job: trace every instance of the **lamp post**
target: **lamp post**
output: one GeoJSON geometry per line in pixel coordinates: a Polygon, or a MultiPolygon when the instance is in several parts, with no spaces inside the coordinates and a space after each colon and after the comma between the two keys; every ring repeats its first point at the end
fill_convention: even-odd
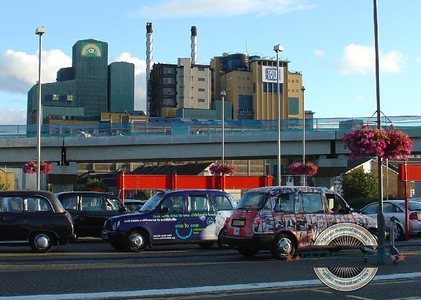
{"type": "Polygon", "coordinates": [[[280,82],[279,61],[279,53],[285,50],[284,49],[280,44],[278,44],[274,46],[274,51],[276,52],[277,70],[276,74],[277,78],[277,97],[278,117],[277,115],[278,121],[277,127],[278,135],[278,156],[277,154],[278,160],[278,185],[280,186],[282,181],[281,180],[281,110],[280,89],[280,82]]]}
{"type": "MultiPolygon", "coordinates": [[[[378,228],[378,241],[377,262],[380,264],[384,264],[386,255],[385,248],[385,223],[383,209],[383,181],[382,164],[382,160],[380,156],[377,157],[378,173],[378,210],[377,214],[378,228]]],[[[377,115],[377,128],[381,130],[381,120],[380,97],[379,72],[379,61],[378,32],[377,9],[377,1],[373,0],[373,9],[374,29],[375,51],[375,71],[376,93],[377,115]]]]}
{"type": "Polygon", "coordinates": [[[224,164],[225,154],[225,124],[224,126],[225,120],[225,100],[226,92],[221,90],[220,95],[222,98],[222,119],[221,117],[222,123],[222,164],[224,164]]]}
{"type": "MultiPolygon", "coordinates": [[[[303,131],[302,129],[303,135],[303,152],[302,161],[304,165],[306,162],[305,156],[306,158],[306,124],[305,105],[304,97],[305,87],[303,86],[301,87],[302,95],[302,100],[303,98],[302,104],[303,110],[302,108],[303,118],[303,131]]],[[[306,184],[306,174],[303,174],[302,181],[304,187],[306,184]]]]}
{"type": "Polygon", "coordinates": [[[38,76],[38,91],[37,122],[37,177],[36,175],[37,183],[37,190],[41,190],[41,136],[42,114],[42,96],[41,92],[42,92],[41,76],[42,58],[42,36],[45,32],[45,26],[40,26],[35,29],[35,34],[39,36],[39,53],[38,76]]]}

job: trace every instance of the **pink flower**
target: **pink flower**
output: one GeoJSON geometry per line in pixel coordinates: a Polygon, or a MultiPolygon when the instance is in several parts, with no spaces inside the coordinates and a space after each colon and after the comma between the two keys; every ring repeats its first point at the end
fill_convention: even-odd
{"type": "Polygon", "coordinates": [[[303,175],[312,176],[318,173],[318,168],[316,164],[312,162],[303,163],[301,162],[294,162],[288,166],[288,172],[293,175],[303,175]]]}
{"type": "Polygon", "coordinates": [[[369,128],[368,125],[363,125],[359,130],[354,129],[344,135],[343,140],[345,147],[349,149],[353,158],[363,155],[373,155],[378,156],[384,159],[402,159],[407,160],[412,150],[412,141],[404,131],[396,130],[392,127],[387,130],[374,128],[369,128]]]}
{"type": "Polygon", "coordinates": [[[227,175],[231,175],[235,174],[236,170],[237,169],[233,166],[229,164],[225,163],[226,164],[218,163],[213,163],[210,167],[209,169],[212,175],[217,176],[227,175]]]}
{"type": "MultiPolygon", "coordinates": [[[[25,163],[23,170],[24,174],[25,173],[31,174],[36,173],[38,168],[37,163],[38,162],[33,161],[25,163]]],[[[47,174],[51,172],[52,168],[51,164],[48,162],[42,161],[41,164],[41,168],[40,170],[42,174],[47,174]]]]}

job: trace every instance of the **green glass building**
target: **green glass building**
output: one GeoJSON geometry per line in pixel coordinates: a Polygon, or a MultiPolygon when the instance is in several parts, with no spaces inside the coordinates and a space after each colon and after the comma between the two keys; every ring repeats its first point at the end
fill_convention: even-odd
{"type": "MultiPolygon", "coordinates": [[[[57,73],[57,81],[52,83],[43,83],[41,92],[43,123],[47,123],[51,120],[99,120],[102,112],[127,112],[132,113],[134,109],[134,65],[130,63],[118,62],[108,65],[108,43],[92,39],[77,41],[72,50],[72,67],[62,68],[57,73]]],[[[27,124],[37,124],[37,108],[38,86],[34,85],[28,93],[27,124]]]]}

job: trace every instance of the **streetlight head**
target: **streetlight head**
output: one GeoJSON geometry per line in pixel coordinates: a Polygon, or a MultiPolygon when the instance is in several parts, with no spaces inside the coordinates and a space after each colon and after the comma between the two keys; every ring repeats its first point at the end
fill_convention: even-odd
{"type": "Polygon", "coordinates": [[[44,26],[40,26],[36,28],[35,33],[36,35],[40,35],[40,36],[44,34],[45,32],[46,31],[44,26]]]}
{"type": "Polygon", "coordinates": [[[284,50],[283,46],[279,44],[278,44],[274,46],[274,51],[278,53],[279,52],[283,52],[284,50]]]}
{"type": "Polygon", "coordinates": [[[221,91],[220,94],[220,96],[226,96],[226,92],[225,91],[221,91]]]}

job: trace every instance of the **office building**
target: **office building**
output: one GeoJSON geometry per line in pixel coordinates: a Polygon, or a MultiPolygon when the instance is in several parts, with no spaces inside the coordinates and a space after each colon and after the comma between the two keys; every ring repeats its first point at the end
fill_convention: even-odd
{"type": "MultiPolygon", "coordinates": [[[[134,65],[126,62],[116,62],[108,65],[108,43],[91,39],[77,41],[73,47],[72,56],[72,67],[62,68],[57,73],[57,81],[52,83],[42,83],[42,107],[43,123],[57,123],[69,121],[99,121],[102,112],[133,112],[134,108],[134,65]]],[[[28,93],[27,120],[28,125],[37,123],[37,110],[38,86],[34,85],[28,93]]]]}
{"type": "Polygon", "coordinates": [[[298,72],[289,72],[288,67],[288,61],[281,60],[279,63],[280,69],[280,86],[277,88],[277,61],[272,59],[265,59],[258,56],[250,56],[236,53],[238,54],[225,54],[219,57],[214,57],[211,62],[213,94],[214,100],[221,91],[226,91],[225,101],[231,102],[233,107],[233,119],[238,120],[244,119],[267,120],[273,120],[278,119],[278,88],[279,88],[281,104],[281,119],[303,119],[303,103],[302,74],[298,72]]]}

